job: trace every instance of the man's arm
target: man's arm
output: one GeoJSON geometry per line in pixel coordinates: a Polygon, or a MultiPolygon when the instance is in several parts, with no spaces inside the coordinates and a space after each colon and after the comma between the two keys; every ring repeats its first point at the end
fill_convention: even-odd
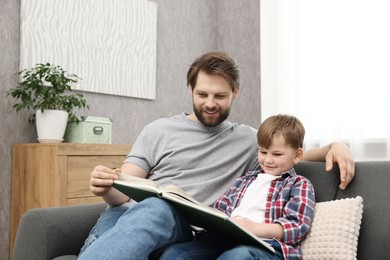
{"type": "Polygon", "coordinates": [[[344,143],[340,142],[335,142],[320,148],[317,148],[306,151],[303,156],[302,160],[311,161],[326,161],[326,170],[329,171],[333,168],[333,164],[337,163],[340,169],[340,183],[339,188],[344,190],[346,187],[354,177],[355,173],[355,166],[353,158],[350,150],[344,143]]]}
{"type": "Polygon", "coordinates": [[[103,166],[96,166],[91,173],[90,184],[90,188],[91,192],[98,196],[102,196],[107,203],[112,206],[117,206],[130,200],[130,198],[112,187],[114,180],[118,179],[120,174],[127,174],[143,178],[147,178],[147,172],[140,167],[130,163],[124,163],[120,169],[111,169],[107,167],[103,166]]]}

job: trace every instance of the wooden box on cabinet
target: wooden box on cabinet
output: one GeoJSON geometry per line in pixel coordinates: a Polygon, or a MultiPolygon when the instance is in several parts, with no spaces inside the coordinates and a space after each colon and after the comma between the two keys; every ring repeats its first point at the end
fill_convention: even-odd
{"type": "Polygon", "coordinates": [[[103,202],[102,198],[94,196],[89,189],[89,185],[90,173],[96,165],[104,165],[111,168],[120,167],[125,157],[131,149],[131,145],[107,144],[79,144],[75,143],[41,144],[19,144],[13,145],[12,158],[12,192],[11,215],[10,246],[12,255],[13,245],[20,219],[27,210],[34,208],[97,203],[103,202]]]}

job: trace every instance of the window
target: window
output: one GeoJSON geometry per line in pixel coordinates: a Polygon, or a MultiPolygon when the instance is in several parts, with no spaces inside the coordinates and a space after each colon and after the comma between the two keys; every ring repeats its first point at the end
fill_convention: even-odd
{"type": "Polygon", "coordinates": [[[261,26],[261,80],[262,96],[261,105],[263,120],[272,114],[283,113],[295,115],[301,119],[306,128],[305,149],[325,145],[338,139],[349,145],[356,160],[390,159],[390,35],[389,31],[390,21],[390,1],[382,0],[363,1],[359,0],[261,0],[260,14],[261,26]]]}

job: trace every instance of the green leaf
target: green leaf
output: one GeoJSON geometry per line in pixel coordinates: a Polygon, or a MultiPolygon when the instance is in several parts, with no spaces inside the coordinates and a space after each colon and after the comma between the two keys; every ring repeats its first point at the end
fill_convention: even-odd
{"type": "Polygon", "coordinates": [[[53,65],[49,63],[39,63],[34,67],[29,69],[25,69],[18,72],[21,80],[17,86],[6,91],[6,96],[10,96],[16,100],[16,104],[11,107],[17,112],[24,109],[29,110],[34,110],[28,119],[29,123],[35,123],[35,111],[39,110],[43,111],[47,109],[54,109],[67,111],[69,114],[69,121],[73,121],[78,122],[78,118],[74,115],[73,110],[76,108],[90,109],[86,100],[81,93],[72,93],[72,86],[82,80],[77,75],[67,72],[57,65],[53,65]]]}

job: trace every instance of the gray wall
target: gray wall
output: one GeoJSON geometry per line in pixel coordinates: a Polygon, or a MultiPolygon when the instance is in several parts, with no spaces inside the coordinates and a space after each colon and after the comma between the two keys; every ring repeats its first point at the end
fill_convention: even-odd
{"type": "MultiPolygon", "coordinates": [[[[85,114],[113,118],[113,143],[133,143],[143,126],[157,118],[170,116],[183,112],[192,112],[192,105],[190,95],[186,87],[186,72],[193,59],[207,51],[216,50],[221,50],[229,52],[241,66],[242,75],[240,96],[236,101],[232,110],[230,120],[258,127],[260,119],[260,0],[248,0],[244,1],[228,0],[154,0],[158,5],[157,48],[157,93],[156,100],[152,101],[93,93],[83,93],[90,105],[90,111],[79,111],[80,115],[85,114]]],[[[3,120],[0,133],[0,185],[0,259],[9,259],[10,200],[11,190],[11,152],[13,143],[21,143],[36,142],[36,132],[34,126],[28,125],[25,112],[17,113],[11,110],[12,100],[5,97],[5,91],[17,84],[17,74],[19,63],[19,20],[20,0],[1,0],[0,9],[0,110],[3,120]]]]}

